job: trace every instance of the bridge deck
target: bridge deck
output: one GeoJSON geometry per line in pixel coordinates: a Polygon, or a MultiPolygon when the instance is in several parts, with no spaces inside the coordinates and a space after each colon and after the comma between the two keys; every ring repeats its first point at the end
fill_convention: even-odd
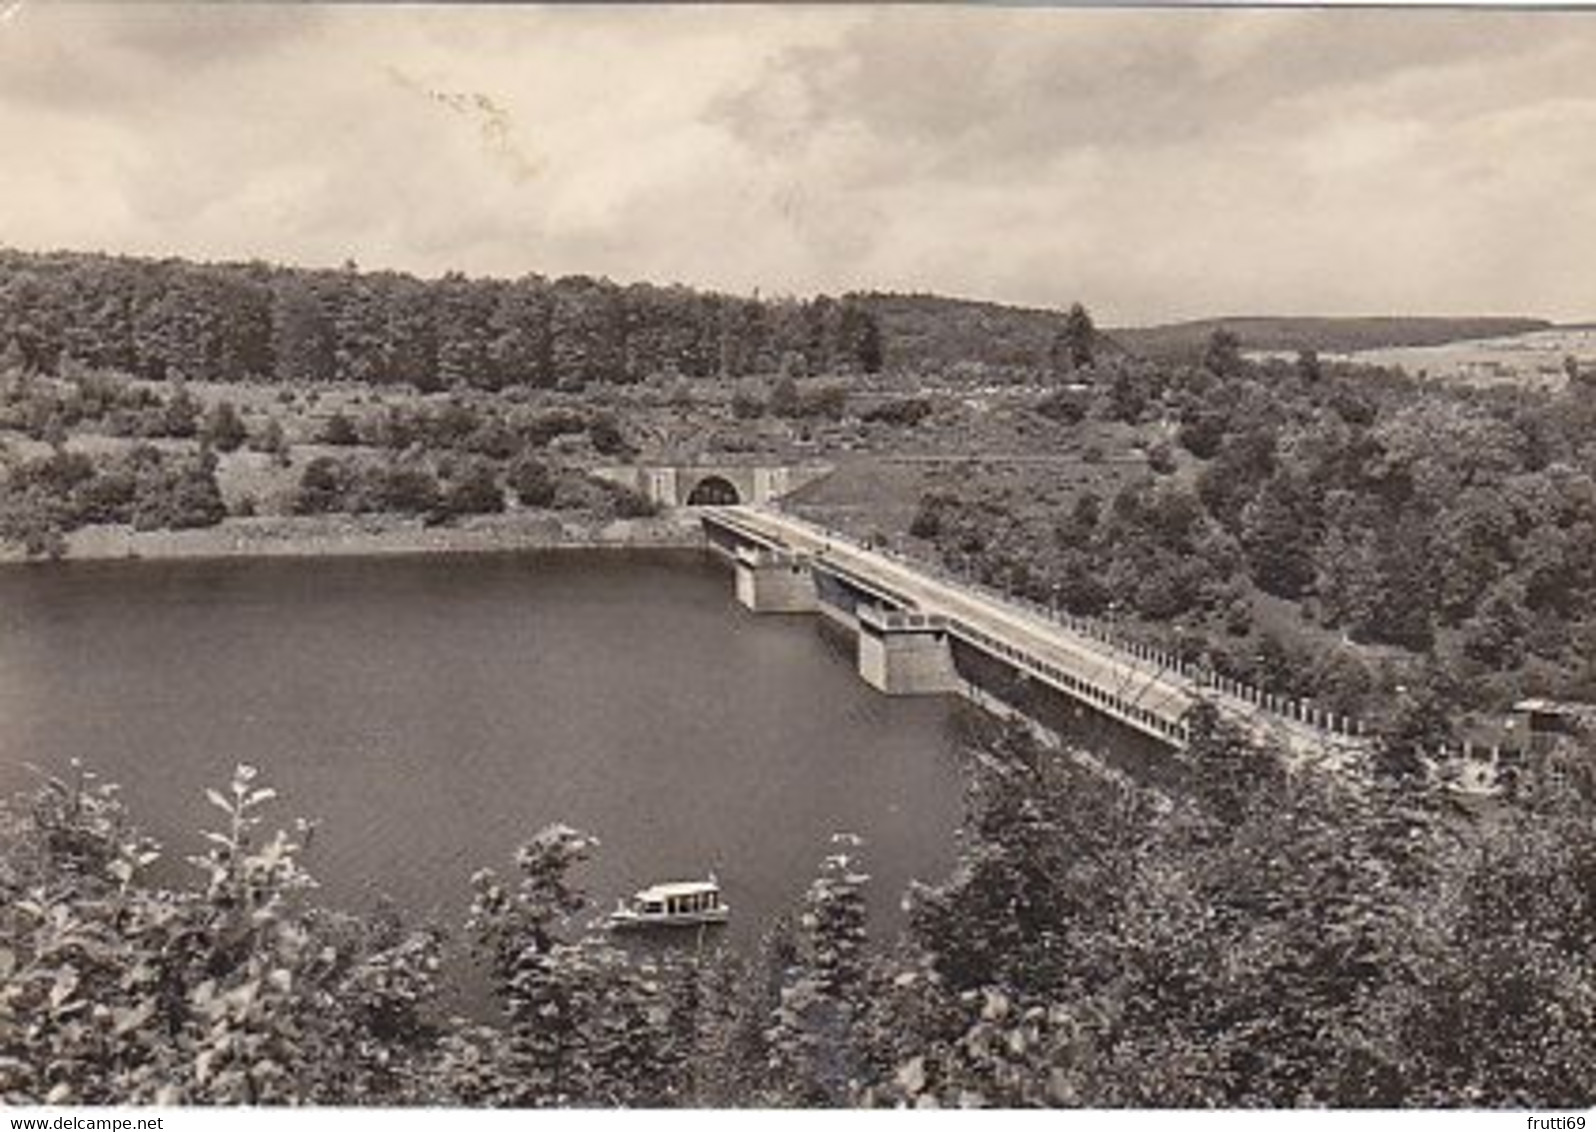
{"type": "Polygon", "coordinates": [[[837,568],[911,601],[916,612],[946,618],[953,634],[1074,695],[1089,699],[1105,712],[1172,741],[1177,739],[1176,725],[1199,697],[1214,702],[1229,719],[1295,755],[1339,759],[1361,745],[1357,739],[1266,711],[1244,698],[1226,695],[1160,663],[1075,631],[1047,617],[966,586],[929,576],[915,566],[859,546],[794,517],[760,508],[715,508],[713,519],[768,546],[773,543],[807,553],[827,568],[837,568]]]}
{"type": "Polygon", "coordinates": [[[703,517],[712,519],[720,525],[733,531],[753,544],[772,551],[789,550],[789,545],[779,534],[771,533],[755,523],[744,521],[740,514],[741,509],[717,506],[703,509],[703,517]]]}

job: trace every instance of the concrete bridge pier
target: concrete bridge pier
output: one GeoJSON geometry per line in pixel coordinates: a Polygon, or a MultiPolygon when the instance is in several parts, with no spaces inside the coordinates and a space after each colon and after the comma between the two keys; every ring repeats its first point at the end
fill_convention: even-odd
{"type": "Polygon", "coordinates": [[[905,611],[890,611],[862,605],[858,609],[858,665],[861,678],[872,687],[887,695],[926,695],[958,692],[963,686],[954,664],[947,623],[942,617],[905,611]]]}
{"type": "Polygon", "coordinates": [[[808,555],[744,545],[734,551],[734,561],[737,599],[745,607],[754,613],[810,613],[818,610],[818,594],[808,555]]]}

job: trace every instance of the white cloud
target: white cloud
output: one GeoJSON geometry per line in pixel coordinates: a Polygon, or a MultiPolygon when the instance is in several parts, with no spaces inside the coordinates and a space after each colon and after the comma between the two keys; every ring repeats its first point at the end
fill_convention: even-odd
{"type": "Polygon", "coordinates": [[[0,29],[0,243],[335,264],[344,259],[421,271],[592,273],[770,292],[871,287],[926,289],[1053,306],[1080,297],[1109,322],[1229,312],[1502,311],[1589,318],[1588,267],[1596,258],[1596,216],[1588,188],[1596,171],[1596,17],[1572,13],[1083,11],[970,8],[568,7],[28,6],[0,29]]]}

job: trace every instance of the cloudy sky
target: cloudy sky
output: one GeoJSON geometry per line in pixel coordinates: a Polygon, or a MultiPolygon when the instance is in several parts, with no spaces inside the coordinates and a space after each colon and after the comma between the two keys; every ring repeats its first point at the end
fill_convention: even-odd
{"type": "Polygon", "coordinates": [[[1229,313],[1530,313],[1571,320],[1596,316],[1596,13],[1495,12],[1062,10],[1030,7],[596,8],[204,5],[120,7],[0,0],[0,244],[400,268],[426,274],[586,273],[779,294],[859,288],[935,291],[1050,307],[1080,299],[1111,324],[1229,313]]]}

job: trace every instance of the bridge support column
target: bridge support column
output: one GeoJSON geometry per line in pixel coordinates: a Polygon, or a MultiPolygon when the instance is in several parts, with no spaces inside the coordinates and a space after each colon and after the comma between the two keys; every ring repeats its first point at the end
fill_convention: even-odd
{"type": "Polygon", "coordinates": [[[947,624],[943,618],[919,613],[880,610],[866,605],[858,608],[858,664],[861,678],[871,686],[888,695],[925,695],[957,692],[962,686],[953,662],[947,624]]]}
{"type": "Polygon", "coordinates": [[[806,555],[741,547],[735,552],[736,594],[741,604],[755,613],[800,613],[815,612],[818,607],[818,597],[814,578],[806,555]]]}

